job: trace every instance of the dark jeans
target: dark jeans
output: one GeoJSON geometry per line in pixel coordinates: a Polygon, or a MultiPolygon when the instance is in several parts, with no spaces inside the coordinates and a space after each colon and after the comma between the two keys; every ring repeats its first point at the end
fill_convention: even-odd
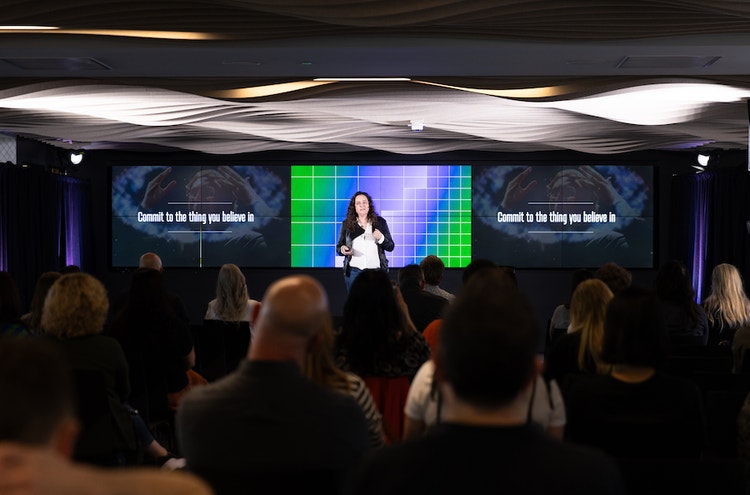
{"type": "Polygon", "coordinates": [[[362,271],[361,269],[353,267],[349,267],[349,275],[344,274],[344,279],[346,287],[347,293],[349,293],[353,282],[362,271]]]}

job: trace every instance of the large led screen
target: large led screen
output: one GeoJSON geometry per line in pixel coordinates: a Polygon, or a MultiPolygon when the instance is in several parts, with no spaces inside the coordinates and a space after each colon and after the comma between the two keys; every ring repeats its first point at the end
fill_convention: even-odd
{"type": "Polygon", "coordinates": [[[349,201],[355,192],[364,191],[371,195],[377,213],[386,220],[395,243],[394,252],[387,253],[390,267],[401,267],[411,263],[418,263],[429,253],[440,257],[447,267],[465,267],[471,259],[471,167],[466,165],[292,165],[291,170],[291,204],[292,222],[291,266],[296,267],[341,267],[344,258],[336,255],[336,244],[349,201]]]}
{"type": "Polygon", "coordinates": [[[638,165],[564,165],[554,166],[546,164],[537,166],[517,165],[480,166],[473,169],[473,258],[487,258],[501,264],[522,268],[562,268],[597,267],[607,262],[614,262],[629,268],[652,268],[654,264],[654,190],[653,167],[638,165]]]}
{"type": "Polygon", "coordinates": [[[225,263],[233,263],[245,267],[289,267],[290,223],[288,215],[289,167],[232,166],[113,166],[112,171],[111,212],[111,266],[116,267],[136,267],[141,254],[150,251],[158,253],[167,267],[218,267],[225,263]]]}

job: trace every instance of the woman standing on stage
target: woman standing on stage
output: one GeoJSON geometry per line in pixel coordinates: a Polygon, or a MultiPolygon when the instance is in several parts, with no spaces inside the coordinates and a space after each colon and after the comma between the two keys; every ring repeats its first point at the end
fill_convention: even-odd
{"type": "Polygon", "coordinates": [[[342,223],[336,249],[338,254],[345,256],[343,268],[346,287],[348,293],[352,283],[362,270],[373,269],[388,270],[388,261],[385,255],[385,251],[392,252],[395,246],[385,219],[376,214],[370,194],[359,191],[354,194],[349,203],[346,216],[342,223]]]}

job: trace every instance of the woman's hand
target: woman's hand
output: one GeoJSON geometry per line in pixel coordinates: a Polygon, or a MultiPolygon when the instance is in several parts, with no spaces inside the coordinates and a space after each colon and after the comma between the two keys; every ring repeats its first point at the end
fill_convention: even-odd
{"type": "Polygon", "coordinates": [[[352,254],[352,250],[348,247],[346,245],[342,245],[340,249],[341,254],[347,256],[348,256],[352,254]]]}
{"type": "Polygon", "coordinates": [[[383,234],[378,229],[374,229],[373,232],[373,238],[374,238],[376,242],[378,242],[383,238],[383,234]]]}

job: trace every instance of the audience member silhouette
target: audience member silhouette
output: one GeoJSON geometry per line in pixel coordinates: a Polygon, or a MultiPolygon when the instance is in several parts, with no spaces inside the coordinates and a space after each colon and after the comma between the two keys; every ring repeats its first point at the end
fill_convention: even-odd
{"type": "Polygon", "coordinates": [[[42,273],[37,281],[31,303],[29,312],[22,316],[21,320],[31,333],[35,335],[42,334],[41,325],[41,320],[43,307],[46,296],[49,289],[56,280],[63,275],[59,272],[51,271],[42,273]]]}
{"type": "Polygon", "coordinates": [[[352,494],[429,494],[484,493],[490,487],[502,485],[501,491],[518,494],[537,494],[562,493],[594,494],[623,493],[621,478],[615,464],[601,453],[554,440],[526,421],[532,385],[541,368],[541,362],[537,355],[539,331],[531,306],[505,275],[499,277],[496,271],[492,270],[475,274],[452,303],[443,321],[439,351],[436,360],[436,379],[443,398],[442,421],[428,435],[375,451],[358,472],[351,489],[352,494]]]}
{"type": "Polygon", "coordinates": [[[703,308],[696,303],[694,290],[685,265],[677,260],[673,260],[662,265],[658,272],[654,283],[654,287],[666,324],[670,340],[673,346],[698,345],[706,345],[709,335],[708,318],[703,308]]]}
{"type": "Polygon", "coordinates": [[[334,335],[331,320],[324,322],[308,351],[305,362],[305,374],[313,381],[328,388],[350,395],[362,409],[367,421],[371,447],[381,447],[385,440],[382,417],[364,380],[354,373],[341,370],[334,362],[334,335]]]}
{"type": "Polygon", "coordinates": [[[415,264],[410,264],[400,269],[398,275],[398,282],[400,291],[407,306],[410,317],[416,328],[421,334],[427,325],[433,321],[442,317],[442,314],[448,304],[448,299],[431,293],[425,290],[425,280],[420,266],[415,264]]]}
{"type": "Polygon", "coordinates": [[[127,361],[121,347],[115,339],[101,335],[108,309],[107,293],[102,284],[92,276],[84,273],[73,273],[60,277],[49,290],[44,304],[41,325],[47,335],[57,341],[66,354],[71,366],[77,370],[90,370],[96,373],[105,388],[108,413],[101,416],[84,432],[76,447],[74,458],[94,464],[107,465],[122,465],[136,462],[137,443],[133,420],[130,411],[125,404],[129,398],[130,390],[127,361]]]}
{"type": "MultiPolygon", "coordinates": [[[[160,256],[152,252],[146,252],[139,259],[139,268],[149,268],[163,273],[164,269],[160,256]]],[[[169,302],[172,306],[178,318],[189,326],[189,320],[185,306],[179,297],[171,292],[167,292],[167,297],[169,302]]],[[[114,301],[111,314],[114,315],[120,312],[128,299],[128,291],[126,290],[114,301]]]]}
{"type": "Polygon", "coordinates": [[[708,345],[731,345],[735,334],[739,328],[750,325],[750,302],[744,290],[742,278],[737,268],[731,264],[723,263],[716,266],[712,271],[711,288],[708,297],[702,302],[708,318],[709,326],[708,345]]]}
{"type": "Polygon", "coordinates": [[[594,274],[597,279],[601,280],[609,287],[613,294],[616,294],[622,290],[629,287],[632,283],[632,276],[631,272],[619,265],[613,262],[606,263],[596,270],[594,274]]]}
{"type": "Polygon", "coordinates": [[[164,287],[162,273],[152,268],[139,268],[133,275],[126,302],[114,316],[110,326],[110,332],[121,344],[128,361],[130,372],[130,380],[133,387],[132,404],[151,422],[167,420],[171,417],[170,411],[175,410],[181,398],[191,386],[187,371],[195,365],[195,353],[192,337],[187,325],[178,315],[164,287]]]}
{"type": "Polygon", "coordinates": [[[271,284],[264,296],[257,320],[253,344],[237,371],[218,381],[189,391],[177,412],[179,441],[189,469],[209,480],[217,493],[243,493],[249,490],[255,493],[340,493],[351,470],[358,464],[369,447],[367,428],[363,412],[351,398],[312,382],[302,372],[309,349],[321,328],[330,318],[326,293],[320,284],[310,276],[296,275],[283,278],[271,284]]]}
{"type": "Polygon", "coordinates": [[[14,280],[8,272],[0,271],[0,335],[23,337],[32,336],[31,332],[21,321],[21,309],[20,296],[17,285],[14,280]]]}
{"type": "MultiPolygon", "coordinates": [[[[462,275],[462,286],[464,286],[473,274],[482,269],[489,267],[497,267],[503,269],[517,286],[517,281],[514,269],[510,267],[500,266],[488,259],[479,258],[471,261],[464,269],[462,275]]],[[[442,320],[434,320],[424,329],[422,333],[430,348],[433,355],[439,343],[439,333],[442,320]]]]}
{"type": "Polygon", "coordinates": [[[244,321],[249,323],[252,332],[252,317],[256,314],[255,307],[261,303],[248,297],[246,278],[238,266],[234,264],[224,264],[219,271],[216,288],[216,298],[210,301],[204,317],[205,320],[219,320],[227,322],[237,322],[244,321]]]}
{"type": "MultiPolygon", "coordinates": [[[[412,381],[405,407],[404,439],[417,438],[440,421],[441,398],[434,377],[435,369],[434,360],[432,359],[423,364],[412,381]]],[[[564,404],[558,384],[553,380],[547,381],[540,374],[534,383],[528,409],[528,420],[532,421],[557,438],[562,439],[566,420],[564,404]]],[[[439,344],[439,333],[442,320],[436,320],[430,324],[423,334],[427,341],[428,328],[433,335],[429,341],[433,357],[437,355],[439,344]]],[[[509,283],[517,289],[517,281],[510,269],[492,264],[485,266],[477,271],[495,270],[499,277],[507,277],[509,283]]],[[[477,272],[472,270],[471,275],[477,272]]]]}
{"type": "Polygon", "coordinates": [[[456,297],[452,294],[439,286],[443,280],[445,270],[445,266],[442,260],[437,255],[428,255],[419,263],[423,273],[425,282],[424,286],[424,290],[430,293],[445,298],[450,302],[456,297]]]}
{"type": "Polygon", "coordinates": [[[609,366],[601,359],[601,353],[604,330],[606,308],[613,295],[605,283],[597,279],[589,279],[580,283],[573,294],[571,304],[569,332],[561,337],[550,351],[546,361],[546,377],[555,380],[564,387],[568,375],[581,373],[592,374],[605,374],[609,372],[609,366]]]}
{"type": "Polygon", "coordinates": [[[392,284],[385,272],[365,270],[355,279],[343,308],[342,327],[336,343],[337,351],[337,363],[342,369],[353,372],[363,377],[370,376],[392,377],[407,376],[410,380],[415,375],[418,369],[430,356],[430,350],[425,340],[420,333],[409,328],[407,316],[400,307],[392,284]]]}
{"type": "MultiPolygon", "coordinates": [[[[435,379],[435,364],[433,360],[426,361],[416,375],[409,390],[405,407],[404,439],[408,440],[420,437],[441,421],[441,399],[435,379]]],[[[559,386],[555,380],[546,381],[542,375],[537,375],[528,403],[527,420],[535,424],[557,439],[562,440],[566,421],[565,407],[559,386]]]]}
{"type": "Polygon", "coordinates": [[[589,376],[570,381],[565,391],[565,399],[568,410],[568,423],[565,436],[571,441],[596,446],[617,457],[630,459],[657,458],[667,459],[684,458],[698,459],[705,446],[705,424],[700,393],[696,383],[664,374],[658,370],[669,354],[668,336],[658,301],[651,291],[632,286],[615,295],[607,308],[601,359],[613,366],[610,375],[589,376]]]}
{"type": "MultiPolygon", "coordinates": [[[[549,322],[548,345],[546,348],[547,351],[553,347],[559,337],[567,333],[570,325],[570,298],[566,303],[558,305],[553,312],[549,322]]],[[[570,294],[571,298],[577,287],[580,283],[595,276],[590,270],[584,269],[574,270],[571,279],[571,287],[570,294]]]]}
{"type": "Polygon", "coordinates": [[[94,492],[100,495],[210,495],[210,490],[205,482],[188,473],[163,471],[153,468],[99,469],[70,462],[80,427],[75,411],[75,393],[71,369],[64,353],[47,339],[18,339],[0,338],[0,410],[0,493],[12,493],[16,495],[63,495],[94,492]]]}

